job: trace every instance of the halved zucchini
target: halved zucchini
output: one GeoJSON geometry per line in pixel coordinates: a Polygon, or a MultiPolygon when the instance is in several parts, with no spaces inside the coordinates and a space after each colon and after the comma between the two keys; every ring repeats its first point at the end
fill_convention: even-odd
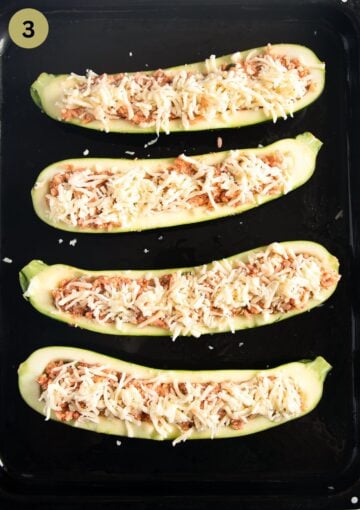
{"type": "MultiPolygon", "coordinates": [[[[193,329],[187,331],[183,327],[178,331],[176,322],[173,331],[164,327],[159,327],[122,322],[120,326],[113,322],[99,322],[84,315],[74,315],[55,306],[52,292],[60,287],[63,282],[74,279],[92,277],[118,277],[132,280],[136,279],[159,278],[165,275],[174,274],[184,275],[209,271],[217,267],[218,262],[213,262],[207,265],[193,268],[150,270],[93,271],[79,269],[69,266],[60,264],[49,266],[42,261],[34,260],[22,269],[20,273],[20,282],[24,295],[37,310],[50,317],[72,325],[106,334],[123,335],[194,335],[231,331],[261,326],[273,323],[307,311],[317,306],[329,298],[335,290],[339,279],[338,270],[338,260],[319,244],[307,241],[294,241],[281,243],[259,248],[238,254],[221,261],[223,265],[233,267],[239,261],[247,263],[250,257],[266,250],[290,250],[295,254],[304,254],[315,257],[321,267],[321,274],[318,279],[329,275],[330,280],[325,287],[320,287],[316,294],[309,294],[309,299],[302,308],[291,309],[282,313],[247,313],[243,315],[235,315],[231,321],[225,321],[211,327],[206,327],[202,324],[196,324],[196,334],[193,329]]],[[[301,278],[307,278],[308,285],[311,289],[313,275],[305,272],[301,278]]],[[[235,280],[236,288],[234,292],[240,292],[241,285],[235,280]]],[[[241,296],[235,299],[243,300],[241,296]]],[[[186,302],[186,306],[191,306],[186,302]]]]}
{"type": "MultiPolygon", "coordinates": [[[[320,356],[312,361],[293,362],[274,368],[266,370],[230,370],[196,371],[174,370],[168,371],[136,365],[90,351],[74,348],[53,346],[37,350],[25,361],[21,364],[18,371],[19,379],[19,389],[23,399],[31,408],[41,414],[46,415],[43,402],[39,401],[40,393],[40,386],[37,380],[44,372],[48,364],[57,361],[79,362],[91,365],[97,364],[115,371],[120,374],[127,374],[137,380],[158,380],[162,383],[186,383],[190,385],[213,383],[230,383],[238,384],[259,378],[268,378],[280,377],[279,381],[288,378],[293,380],[301,393],[301,409],[290,416],[284,415],[275,421],[264,415],[252,415],[237,428],[230,426],[219,426],[214,432],[205,427],[195,427],[188,437],[184,436],[183,439],[195,439],[228,438],[246,435],[262,431],[282,424],[288,421],[305,415],[314,409],[320,400],[323,392],[323,384],[327,374],[331,368],[330,364],[320,356]]],[[[94,432],[154,440],[180,440],[183,432],[180,428],[170,422],[165,429],[156,428],[151,420],[130,423],[113,415],[107,416],[99,416],[97,422],[76,420],[62,421],[51,411],[50,418],[54,420],[94,432]]],[[[279,407],[287,397],[283,395],[279,407]]],[[[129,405],[136,404],[136,400],[131,400],[129,405]]]]}
{"type": "MultiPolygon", "coordinates": [[[[175,158],[138,160],[94,158],[71,159],[53,163],[40,173],[32,190],[32,198],[35,211],[40,218],[53,227],[73,232],[86,233],[112,233],[134,231],[206,221],[240,213],[282,196],[286,192],[296,189],[308,180],[314,172],[317,154],[322,144],[319,140],[310,133],[304,133],[293,139],[283,139],[265,147],[239,150],[239,157],[260,157],[278,155],[286,159],[286,167],[284,171],[283,184],[279,183],[280,192],[262,193],[258,192],[253,194],[253,200],[246,199],[238,205],[228,205],[228,202],[218,203],[215,207],[195,204],[182,210],[170,205],[168,208],[159,209],[159,200],[156,210],[149,208],[146,213],[138,203],[126,206],[126,201],[131,193],[127,193],[121,200],[116,195],[109,194],[110,203],[109,210],[113,217],[119,219],[120,225],[104,223],[96,223],[96,226],[80,225],[80,221],[84,214],[72,217],[68,213],[65,220],[57,219],[56,212],[50,210],[48,196],[53,200],[59,199],[50,195],[50,185],[55,175],[64,175],[71,167],[71,172],[81,169],[87,169],[95,175],[104,171],[110,171],[114,175],[127,172],[138,169],[144,172],[156,171],[155,178],[159,170],[164,171],[174,166],[175,158]],[[124,199],[125,211],[138,207],[138,214],[122,219],[122,209],[117,209],[117,205],[121,208],[123,204],[124,199]]],[[[191,160],[216,168],[226,160],[231,162],[231,150],[207,154],[192,157],[191,160]]],[[[135,184],[131,184],[131,189],[139,185],[138,200],[145,200],[145,179],[135,178],[135,184]]],[[[98,222],[99,211],[93,207],[95,213],[90,213],[90,221],[98,222]]],[[[236,187],[240,191],[244,188],[240,177],[236,187]]],[[[67,203],[67,197],[65,203],[60,206],[61,214],[67,203]]],[[[266,182],[270,179],[264,175],[266,182]]],[[[264,174],[269,171],[265,169],[264,174]]]]}
{"type": "MultiPolygon", "coordinates": [[[[74,78],[70,75],[57,75],[42,73],[31,86],[31,95],[35,103],[48,115],[54,119],[90,129],[129,133],[159,132],[164,130],[164,125],[139,125],[127,119],[119,118],[110,119],[105,122],[97,119],[85,122],[78,118],[74,117],[66,119],[62,117],[64,90],[69,90],[74,84],[74,78]]],[[[304,46],[289,44],[276,44],[271,47],[271,55],[297,60],[310,72],[311,84],[300,98],[284,103],[276,115],[283,118],[307,106],[318,98],[324,88],[325,76],[324,66],[313,52],[304,46]]],[[[199,115],[189,119],[189,125],[185,127],[180,118],[170,119],[165,131],[169,132],[184,131],[193,131],[237,127],[260,123],[271,119],[276,120],[270,111],[265,111],[264,107],[260,106],[255,109],[239,109],[232,112],[228,110],[225,115],[215,114],[208,120],[199,115]]],[[[165,72],[171,76],[182,71],[202,73],[208,73],[205,61],[166,69],[165,72]]],[[[254,56],[263,55],[267,48],[266,46],[241,52],[241,58],[246,59],[249,55],[254,56]]],[[[211,63],[218,66],[234,64],[233,55],[226,55],[216,59],[211,63]]],[[[272,88],[276,97],[282,94],[288,84],[277,83],[275,78],[272,88]]],[[[140,74],[148,75],[154,72],[146,70],[140,74]]],[[[135,73],[127,73],[128,77],[135,73]]],[[[125,108],[128,102],[124,101],[124,106],[125,108]]],[[[210,93],[210,102],[213,100],[210,93]]],[[[199,95],[200,105],[202,100],[199,95]]]]}

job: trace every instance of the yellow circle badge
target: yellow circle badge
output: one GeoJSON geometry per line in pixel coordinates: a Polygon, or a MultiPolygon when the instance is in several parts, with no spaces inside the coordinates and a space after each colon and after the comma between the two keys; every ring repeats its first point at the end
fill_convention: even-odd
{"type": "Polygon", "coordinates": [[[10,37],[15,44],[21,48],[32,49],[41,45],[47,38],[49,30],[48,22],[45,16],[38,10],[30,8],[18,10],[11,18],[8,27],[10,37]]]}

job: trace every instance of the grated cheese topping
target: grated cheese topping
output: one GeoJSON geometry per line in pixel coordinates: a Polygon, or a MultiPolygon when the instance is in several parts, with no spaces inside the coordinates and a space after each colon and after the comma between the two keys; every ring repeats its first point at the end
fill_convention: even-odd
{"type": "Polygon", "coordinates": [[[75,425],[90,422],[99,423],[101,417],[125,421],[128,436],[132,436],[132,425],[151,424],[162,438],[175,435],[174,445],[189,438],[194,431],[209,431],[211,439],[215,437],[220,429],[226,427],[241,429],[248,421],[261,416],[273,422],[290,419],[300,415],[303,410],[304,399],[300,382],[280,372],[271,374],[260,372],[250,379],[241,382],[227,381],[216,383],[211,381],[199,383],[178,380],[175,375],[170,382],[166,374],[151,378],[135,378],[132,374],[118,372],[107,366],[60,360],[47,365],[44,373],[37,379],[41,389],[40,401],[44,402],[46,419],[50,419],[52,411],[62,421],[75,421],[75,425]]]}
{"type": "Polygon", "coordinates": [[[290,248],[274,242],[263,251],[255,252],[248,255],[248,260],[243,262],[237,259],[216,261],[209,266],[203,266],[188,270],[174,270],[159,277],[150,273],[141,278],[130,278],[124,274],[120,276],[85,276],[63,281],[52,292],[54,306],[60,311],[76,316],[81,316],[101,324],[112,323],[120,331],[124,324],[134,324],[141,328],[148,326],[160,327],[170,331],[174,339],[181,335],[191,335],[197,337],[212,329],[225,327],[235,332],[234,320],[240,316],[262,315],[265,320],[271,319],[271,315],[277,313],[287,313],[293,310],[303,310],[311,300],[321,299],[322,291],[338,282],[339,276],[335,271],[326,269],[316,256],[305,253],[296,253],[290,248]]]}
{"type": "Polygon", "coordinates": [[[156,225],[156,217],[165,213],[192,212],[200,208],[206,211],[228,207],[237,207],[247,204],[255,204],[264,197],[276,194],[286,194],[291,188],[291,171],[293,160],[290,154],[277,151],[263,155],[238,150],[234,150],[224,157],[223,162],[216,164],[209,164],[201,160],[182,155],[166,167],[161,165],[151,168],[136,162],[131,168],[125,169],[115,165],[105,170],[97,169],[96,165],[78,168],[68,165],[64,168],[59,167],[59,173],[55,174],[49,184],[49,191],[46,195],[46,199],[49,217],[54,221],[77,227],[103,229],[109,230],[114,227],[138,228],[143,218],[153,218],[156,225]]]}
{"type": "Polygon", "coordinates": [[[186,130],[199,119],[210,122],[219,118],[228,120],[239,111],[252,111],[261,110],[276,123],[278,116],[286,119],[288,114],[292,116],[297,101],[305,96],[314,84],[311,72],[312,67],[307,66],[298,58],[291,58],[286,55],[275,55],[269,45],[263,52],[250,52],[244,59],[239,52],[232,55],[232,63],[219,66],[214,55],[205,61],[206,72],[190,71],[185,66],[179,70],[147,72],[130,74],[124,73],[113,75],[99,75],[89,70],[85,76],[71,74],[63,85],[62,95],[57,104],[61,111],[61,120],[77,119],[84,123],[99,121],[105,131],[109,131],[111,120],[122,119],[145,128],[154,127],[158,135],[160,131],[171,132],[170,120],[178,119],[186,130]]]}

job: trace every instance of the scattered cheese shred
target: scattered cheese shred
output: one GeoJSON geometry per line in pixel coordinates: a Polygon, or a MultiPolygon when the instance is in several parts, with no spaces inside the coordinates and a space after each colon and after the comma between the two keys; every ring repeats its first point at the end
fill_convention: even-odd
{"type": "Polygon", "coordinates": [[[85,76],[71,74],[63,85],[62,97],[56,105],[60,108],[62,121],[77,118],[84,124],[95,120],[101,123],[105,131],[109,131],[111,120],[122,119],[145,128],[154,127],[158,135],[160,131],[171,132],[170,120],[179,119],[186,130],[200,118],[210,122],[218,118],[226,120],[241,110],[263,110],[266,116],[276,121],[278,117],[286,118],[288,114],[292,116],[297,101],[305,96],[313,84],[311,68],[306,66],[297,58],[291,58],[286,55],[276,55],[269,46],[262,52],[250,52],[245,59],[237,52],[232,57],[232,63],[219,65],[213,54],[205,63],[206,71],[203,73],[186,69],[129,74],[123,73],[112,75],[103,74],[99,75],[89,70],[85,76]]]}
{"type": "Polygon", "coordinates": [[[290,153],[275,151],[260,155],[239,150],[228,152],[221,163],[215,164],[208,164],[201,160],[181,155],[167,166],[150,167],[135,161],[133,167],[125,169],[121,167],[121,163],[100,171],[95,166],[75,167],[71,165],[64,167],[59,166],[59,173],[55,174],[49,184],[49,192],[46,196],[49,217],[54,221],[73,226],[108,230],[114,227],[138,228],[142,218],[151,217],[157,225],[156,217],[167,213],[192,212],[201,207],[205,211],[223,207],[238,207],[245,204],[255,204],[265,196],[287,193],[291,188],[291,169],[294,163],[290,153]]]}
{"type": "Polygon", "coordinates": [[[77,316],[83,316],[100,324],[113,323],[120,331],[124,324],[134,324],[141,328],[149,325],[164,328],[170,331],[174,339],[181,335],[191,335],[197,337],[209,330],[225,326],[233,332],[235,329],[234,320],[240,316],[262,315],[265,320],[270,320],[272,314],[279,313],[285,314],[293,310],[304,310],[311,299],[321,300],[322,291],[338,282],[339,276],[335,271],[324,269],[320,260],[314,256],[306,253],[296,253],[290,248],[274,242],[266,250],[248,254],[248,260],[243,262],[237,259],[216,261],[209,267],[203,266],[188,270],[174,270],[159,277],[149,273],[142,278],[129,278],[125,274],[118,276],[86,276],[63,281],[52,292],[55,307],[63,312],[77,316]]]}
{"type": "Polygon", "coordinates": [[[144,148],[148,148],[147,147],[152,145],[156,143],[158,141],[158,137],[157,137],[153,139],[152,139],[148,142],[144,144],[144,148]]]}
{"type": "Polygon", "coordinates": [[[300,382],[280,372],[269,375],[262,371],[246,381],[198,382],[181,381],[175,376],[169,381],[165,374],[150,378],[136,378],[130,374],[117,372],[109,367],[72,361],[59,360],[49,364],[42,375],[37,380],[42,391],[39,400],[44,402],[46,419],[50,419],[52,411],[61,421],[73,421],[78,424],[89,422],[99,423],[101,417],[124,421],[130,431],[132,425],[151,424],[161,438],[175,436],[174,445],[189,438],[194,431],[207,431],[212,439],[223,427],[239,430],[249,421],[260,415],[273,422],[290,419],[300,415],[303,409],[303,395],[300,382]]]}

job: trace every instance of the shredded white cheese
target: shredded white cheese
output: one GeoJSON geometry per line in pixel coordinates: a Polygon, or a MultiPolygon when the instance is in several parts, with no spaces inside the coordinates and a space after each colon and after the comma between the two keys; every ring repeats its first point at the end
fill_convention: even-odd
{"type": "Polygon", "coordinates": [[[46,420],[50,418],[52,412],[61,420],[67,421],[74,420],[76,424],[91,422],[98,423],[102,417],[123,421],[131,432],[131,425],[151,424],[162,439],[176,434],[173,445],[190,437],[194,431],[207,431],[213,439],[219,430],[225,427],[240,429],[249,421],[258,416],[262,416],[273,422],[291,419],[301,414],[303,405],[301,382],[280,372],[269,375],[263,372],[257,374],[249,380],[238,382],[225,380],[219,383],[210,381],[201,383],[182,381],[175,376],[171,381],[165,380],[163,375],[149,379],[136,379],[130,374],[116,372],[105,366],[83,364],[69,361],[62,365],[53,367],[50,373],[51,377],[41,376],[38,380],[40,385],[45,383],[39,400],[45,403],[46,420]]]}
{"type": "Polygon", "coordinates": [[[158,137],[157,137],[153,139],[152,139],[148,142],[144,144],[144,148],[148,148],[147,147],[152,145],[156,143],[158,141],[158,137]]]}
{"type": "Polygon", "coordinates": [[[201,160],[182,155],[174,161],[180,162],[187,171],[171,166],[148,167],[136,162],[131,168],[123,169],[120,163],[106,170],[98,171],[95,165],[69,171],[59,166],[59,172],[53,180],[60,183],[46,195],[49,218],[67,225],[103,229],[119,226],[126,228],[137,227],[143,217],[152,217],[156,226],[156,217],[167,213],[190,212],[200,208],[205,211],[223,207],[238,207],[244,204],[256,204],[258,200],[268,195],[285,194],[292,188],[291,169],[293,165],[293,157],[288,153],[270,152],[267,157],[276,159],[271,165],[266,159],[266,155],[258,156],[254,153],[237,150],[229,152],[220,164],[208,164],[201,160]]]}
{"type": "Polygon", "coordinates": [[[335,216],[335,220],[338,220],[343,218],[344,216],[344,212],[343,210],[339,210],[337,214],[335,216]]]}
{"type": "Polygon", "coordinates": [[[60,108],[63,121],[75,117],[85,122],[96,120],[101,123],[105,131],[109,131],[109,120],[123,118],[142,127],[154,126],[157,134],[161,131],[170,132],[172,119],[179,119],[186,130],[200,117],[209,122],[218,119],[228,119],[234,114],[242,110],[261,110],[275,122],[280,117],[292,116],[297,101],[305,96],[312,84],[313,79],[309,68],[297,60],[295,66],[289,59],[273,54],[270,46],[262,53],[252,52],[244,59],[239,52],[234,54],[230,66],[225,69],[218,65],[213,54],[205,63],[207,71],[203,73],[182,69],[168,72],[142,73],[111,75],[99,75],[89,70],[85,76],[73,74],[63,84],[62,96],[56,105],[60,108]]]}
{"type": "Polygon", "coordinates": [[[303,253],[296,253],[290,248],[274,243],[265,250],[250,254],[246,262],[224,260],[214,262],[210,267],[204,266],[187,271],[175,270],[160,278],[149,273],[141,279],[128,278],[124,275],[116,277],[79,278],[63,282],[61,287],[53,290],[54,305],[60,310],[66,313],[85,314],[90,319],[102,324],[113,323],[120,331],[126,323],[135,324],[140,328],[150,325],[166,328],[171,332],[174,339],[181,335],[191,335],[197,337],[203,333],[212,329],[226,326],[233,332],[235,328],[234,321],[236,317],[261,314],[265,321],[271,319],[272,314],[304,309],[312,298],[320,301],[323,289],[335,283],[340,278],[335,271],[326,271],[322,266],[321,261],[314,256],[303,253]],[[161,278],[166,278],[165,284],[161,278]]]}

